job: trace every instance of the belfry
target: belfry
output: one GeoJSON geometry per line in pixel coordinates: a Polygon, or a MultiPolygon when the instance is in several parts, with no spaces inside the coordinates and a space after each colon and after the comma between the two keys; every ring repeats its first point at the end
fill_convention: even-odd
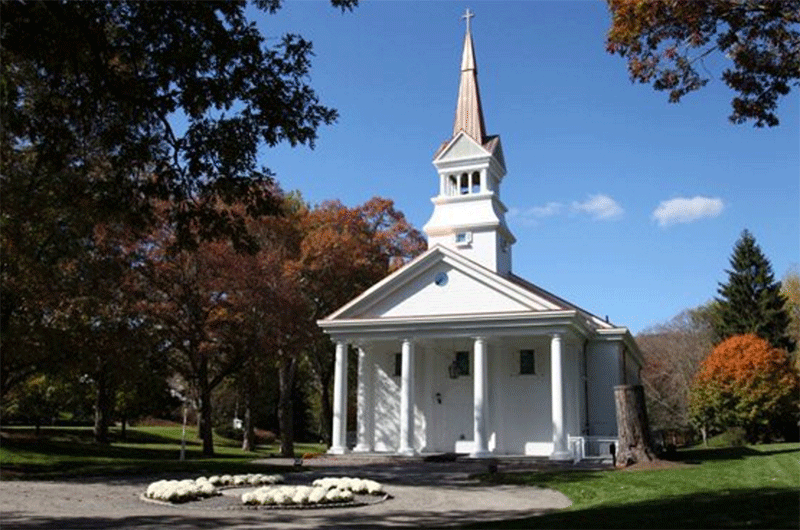
{"type": "Polygon", "coordinates": [[[452,136],[440,146],[435,155],[433,163],[439,173],[439,194],[432,199],[434,211],[424,229],[431,247],[437,244],[454,249],[492,270],[504,275],[511,271],[511,246],[516,241],[505,221],[506,208],[500,199],[500,187],[506,172],[499,135],[487,136],[478,84],[475,54],[469,21],[473,15],[467,10],[467,29],[464,40],[459,88],[452,136]]]}

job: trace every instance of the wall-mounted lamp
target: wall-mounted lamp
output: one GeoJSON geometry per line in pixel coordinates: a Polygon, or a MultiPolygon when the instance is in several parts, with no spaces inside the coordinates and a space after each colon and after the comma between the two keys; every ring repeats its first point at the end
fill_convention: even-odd
{"type": "Polygon", "coordinates": [[[442,402],[442,396],[440,392],[437,392],[435,395],[436,402],[439,404],[443,403],[442,402]]]}
{"type": "Polygon", "coordinates": [[[448,369],[449,377],[452,379],[457,379],[459,375],[459,371],[457,361],[455,360],[449,365],[448,369]]]}

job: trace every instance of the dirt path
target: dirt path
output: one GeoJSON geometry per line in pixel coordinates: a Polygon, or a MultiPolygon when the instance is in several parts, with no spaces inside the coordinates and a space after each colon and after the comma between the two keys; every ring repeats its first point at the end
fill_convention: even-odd
{"type": "MultiPolygon", "coordinates": [[[[152,478],[88,478],[66,481],[0,481],[0,526],[4,529],[184,529],[204,528],[239,529],[264,528],[366,528],[423,527],[460,525],[470,521],[488,521],[523,517],[569,506],[571,502],[560,493],[551,490],[513,486],[483,486],[467,478],[473,469],[464,466],[419,464],[407,466],[391,466],[327,467],[302,476],[303,481],[324,475],[345,475],[375,478],[382,481],[393,498],[382,503],[361,507],[309,510],[210,510],[203,507],[202,501],[180,506],[161,506],[143,502],[138,498],[152,478]]],[[[291,482],[299,478],[287,475],[291,482]]]]}

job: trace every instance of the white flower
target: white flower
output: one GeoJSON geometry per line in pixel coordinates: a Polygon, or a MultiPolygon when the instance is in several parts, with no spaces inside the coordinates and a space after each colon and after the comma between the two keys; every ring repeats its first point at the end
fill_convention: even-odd
{"type": "Polygon", "coordinates": [[[187,479],[182,481],[172,480],[163,480],[155,482],[149,485],[145,493],[146,497],[158,500],[173,502],[183,502],[200,498],[213,496],[218,494],[216,489],[209,481],[198,481],[187,479]]]}
{"type": "Polygon", "coordinates": [[[324,503],[326,500],[327,488],[316,486],[312,490],[308,497],[308,502],[311,504],[317,504],[324,503]]]}
{"type": "Polygon", "coordinates": [[[226,474],[221,477],[220,476],[221,483],[225,485],[231,485],[233,481],[233,477],[230,475],[226,474]]]}
{"type": "Polygon", "coordinates": [[[283,491],[277,491],[273,493],[272,498],[276,504],[280,505],[291,504],[291,498],[283,493],[283,491]]]}
{"type": "Polygon", "coordinates": [[[292,500],[295,504],[307,504],[309,501],[309,495],[311,491],[311,488],[304,486],[298,486],[295,490],[292,500]]]}
{"type": "Polygon", "coordinates": [[[328,491],[326,495],[326,499],[330,502],[340,502],[352,499],[352,492],[351,492],[337,488],[335,488],[328,491]],[[348,492],[350,496],[350,499],[347,499],[346,495],[348,492]]]}
{"type": "Polygon", "coordinates": [[[213,485],[216,486],[221,484],[222,482],[220,477],[216,475],[212,476],[207,480],[213,485]]]}
{"type": "Polygon", "coordinates": [[[366,480],[366,490],[368,494],[373,495],[379,495],[384,493],[382,484],[372,480],[366,480]]]}

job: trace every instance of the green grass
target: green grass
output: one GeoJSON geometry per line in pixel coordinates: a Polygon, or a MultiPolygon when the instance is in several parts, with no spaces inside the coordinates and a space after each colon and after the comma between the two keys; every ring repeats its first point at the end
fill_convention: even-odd
{"type": "Polygon", "coordinates": [[[678,459],[682,466],[656,470],[556,471],[551,472],[487,475],[480,477],[487,482],[534,485],[558,490],[571,499],[574,505],[565,510],[535,517],[498,523],[493,527],[504,528],[796,528],[800,525],[800,444],[793,443],[717,449],[698,448],[679,451],[678,459]]]}
{"type": "MultiPolygon", "coordinates": [[[[111,430],[112,443],[104,445],[94,443],[91,428],[42,428],[40,438],[35,438],[33,428],[3,428],[0,446],[0,469],[2,478],[47,478],[84,475],[186,473],[216,473],[267,472],[276,467],[265,464],[253,464],[252,460],[277,455],[279,446],[259,446],[256,453],[241,451],[239,442],[215,435],[215,457],[209,458],[202,456],[202,447],[195,428],[187,428],[186,460],[179,462],[181,426],[128,427],[126,439],[122,442],[118,428],[111,430]]],[[[317,444],[295,444],[295,456],[307,453],[318,453],[324,451],[324,446],[317,444]]]]}

